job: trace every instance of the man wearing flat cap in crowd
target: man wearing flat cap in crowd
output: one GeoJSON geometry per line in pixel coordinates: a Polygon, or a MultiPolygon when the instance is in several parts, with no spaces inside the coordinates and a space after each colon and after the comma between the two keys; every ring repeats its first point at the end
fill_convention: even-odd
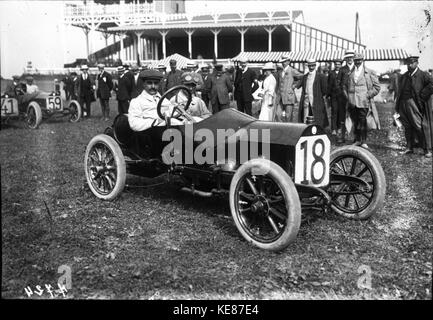
{"type": "Polygon", "coordinates": [[[230,107],[229,93],[233,91],[233,87],[229,77],[223,72],[223,65],[218,63],[215,67],[215,73],[211,75],[209,80],[207,82],[207,92],[209,92],[212,109],[213,114],[230,107]]]}
{"type": "Polygon", "coordinates": [[[81,65],[81,74],[78,79],[78,86],[77,84],[78,92],[79,102],[83,110],[83,118],[90,118],[91,114],[91,105],[92,101],[95,101],[94,93],[95,85],[94,81],[88,72],[88,65],[81,65]]]}
{"type": "Polygon", "coordinates": [[[376,74],[371,70],[365,67],[364,63],[364,58],[362,53],[356,53],[353,58],[355,67],[352,71],[346,78],[347,79],[344,85],[344,94],[348,101],[348,107],[347,111],[353,124],[354,142],[353,144],[368,149],[367,138],[368,129],[380,129],[380,124],[378,114],[375,105],[374,98],[380,91],[380,85],[376,74]]]}
{"type": "Polygon", "coordinates": [[[181,77],[183,72],[181,70],[177,69],[177,61],[173,59],[171,60],[170,61],[170,70],[166,75],[166,87],[164,88],[164,92],[175,86],[183,84],[182,83],[181,77]]]}
{"type": "Polygon", "coordinates": [[[257,90],[259,86],[256,73],[252,69],[248,68],[247,59],[241,57],[240,61],[240,67],[237,71],[235,75],[234,85],[235,87],[235,99],[237,103],[237,108],[238,110],[252,116],[252,102],[254,99],[252,93],[257,90]]]}
{"type": "Polygon", "coordinates": [[[298,122],[302,123],[306,123],[308,115],[314,117],[314,123],[324,128],[325,128],[329,125],[325,102],[325,98],[327,94],[327,79],[325,75],[317,71],[316,68],[317,62],[313,59],[309,59],[307,62],[309,72],[303,76],[302,80],[298,87],[302,87],[301,99],[300,100],[298,118],[298,122]]]}
{"type": "MultiPolygon", "coordinates": [[[[352,71],[354,67],[354,62],[353,58],[355,53],[354,50],[346,50],[345,54],[343,58],[345,62],[345,65],[341,67],[338,77],[338,82],[340,85],[340,89],[342,93],[344,89],[344,84],[347,82],[348,76],[352,71]]],[[[341,111],[340,123],[338,123],[337,136],[337,143],[345,143],[345,138],[346,130],[345,125],[346,113],[348,100],[344,95],[344,107],[341,111]]]]}
{"type": "Polygon", "coordinates": [[[96,83],[97,87],[96,94],[100,101],[101,110],[102,114],[102,119],[106,121],[110,120],[109,119],[109,99],[111,96],[111,91],[113,88],[113,83],[111,74],[105,71],[105,66],[102,64],[98,64],[98,68],[99,72],[96,78],[96,83]]]}
{"type": "Polygon", "coordinates": [[[275,115],[277,121],[282,122],[293,122],[293,112],[296,100],[294,89],[296,81],[302,78],[303,74],[298,71],[290,66],[291,58],[287,55],[283,55],[280,60],[283,69],[278,73],[277,86],[276,106],[275,115]]]}
{"type": "Polygon", "coordinates": [[[418,56],[413,55],[408,58],[406,63],[409,70],[401,76],[399,84],[399,90],[395,106],[396,112],[400,115],[400,119],[405,129],[405,135],[407,147],[403,154],[410,154],[414,153],[415,141],[415,137],[417,137],[421,147],[424,149],[424,155],[429,158],[433,157],[431,150],[432,145],[430,129],[432,125],[432,109],[430,98],[433,92],[433,79],[428,73],[419,69],[418,64],[418,56]]]}
{"type": "Polygon", "coordinates": [[[119,78],[118,79],[118,83],[116,93],[117,98],[118,102],[118,112],[119,114],[123,114],[128,113],[129,106],[129,102],[131,98],[132,84],[129,77],[125,74],[125,69],[123,66],[119,66],[117,69],[118,74],[119,78]]]}

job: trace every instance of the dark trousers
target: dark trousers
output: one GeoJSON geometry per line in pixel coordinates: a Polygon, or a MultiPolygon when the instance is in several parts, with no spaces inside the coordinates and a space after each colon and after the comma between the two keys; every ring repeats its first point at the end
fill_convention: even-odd
{"type": "Polygon", "coordinates": [[[345,96],[337,95],[333,95],[335,96],[331,96],[331,130],[343,129],[341,128],[345,126],[344,125],[346,116],[346,107],[345,105],[346,101],[344,97],[345,96]]]}
{"type": "Polygon", "coordinates": [[[100,97],[100,101],[102,116],[104,118],[109,118],[109,99],[101,99],[100,97]]]}
{"type": "Polygon", "coordinates": [[[354,128],[355,141],[357,141],[363,143],[367,140],[367,131],[368,129],[367,124],[367,120],[368,108],[362,108],[352,107],[348,110],[350,110],[350,115],[352,119],[354,128]]]}
{"type": "Polygon", "coordinates": [[[91,97],[80,97],[80,102],[79,102],[81,106],[83,111],[86,112],[87,115],[86,116],[88,119],[91,115],[91,97]]]}
{"type": "Polygon", "coordinates": [[[128,113],[129,105],[129,101],[127,100],[118,100],[118,113],[120,114],[124,114],[128,113]]]}
{"type": "Polygon", "coordinates": [[[237,109],[240,111],[245,113],[249,115],[252,115],[252,101],[245,101],[241,94],[239,100],[237,100],[237,109]]]}
{"type": "Polygon", "coordinates": [[[420,111],[418,107],[413,99],[410,99],[402,101],[400,109],[400,119],[405,129],[405,136],[407,144],[407,149],[414,149],[415,139],[417,137],[422,148],[425,148],[424,141],[424,136],[422,128],[422,116],[420,111]]]}
{"type": "Polygon", "coordinates": [[[219,100],[217,98],[216,101],[212,102],[212,113],[214,114],[224,109],[225,109],[229,108],[229,104],[220,104],[219,100]]]}

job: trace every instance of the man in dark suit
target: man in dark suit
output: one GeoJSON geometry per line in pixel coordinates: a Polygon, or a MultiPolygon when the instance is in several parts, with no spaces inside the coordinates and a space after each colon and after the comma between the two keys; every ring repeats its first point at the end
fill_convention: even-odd
{"type": "Polygon", "coordinates": [[[109,99],[111,95],[111,90],[113,89],[113,85],[112,78],[110,74],[104,70],[105,66],[102,64],[98,64],[99,73],[97,76],[97,97],[99,98],[102,112],[102,117],[105,121],[109,121],[109,99]]]}
{"type": "Polygon", "coordinates": [[[202,90],[201,95],[202,100],[204,101],[207,107],[209,107],[209,103],[210,99],[209,97],[209,93],[208,86],[209,88],[208,78],[210,81],[209,67],[210,66],[206,64],[202,64],[200,70],[201,68],[201,74],[203,81],[203,86],[202,90]]]}
{"type": "Polygon", "coordinates": [[[71,96],[70,98],[73,100],[78,100],[78,76],[76,72],[71,72],[70,76],[71,82],[70,92],[71,96]]]}
{"type": "Polygon", "coordinates": [[[334,61],[334,70],[329,71],[328,82],[328,95],[330,99],[331,105],[331,125],[332,135],[336,135],[338,129],[341,133],[342,128],[341,124],[345,122],[345,98],[343,93],[339,82],[340,78],[339,77],[340,71],[342,64],[342,60],[338,59],[334,61]]]}
{"type": "Polygon", "coordinates": [[[258,86],[257,75],[253,70],[248,68],[246,59],[242,58],[240,61],[240,67],[236,73],[234,82],[235,86],[235,99],[237,103],[237,107],[239,111],[247,113],[248,115],[252,115],[252,103],[253,99],[252,93],[258,89],[259,85],[258,86]]]}
{"type": "Polygon", "coordinates": [[[143,81],[141,77],[139,77],[139,72],[140,74],[139,68],[137,65],[133,65],[131,68],[132,73],[133,77],[132,76],[131,91],[131,100],[139,95],[140,95],[143,90],[144,86],[143,81]]]}
{"type": "MultiPolygon", "coordinates": [[[[353,71],[354,67],[354,61],[353,59],[355,54],[354,50],[346,50],[345,54],[343,58],[345,61],[345,65],[341,67],[338,77],[338,81],[340,85],[340,88],[343,93],[344,90],[344,86],[349,80],[349,74],[353,71]]],[[[337,137],[337,143],[344,143],[345,141],[346,128],[345,127],[345,120],[341,120],[340,124],[338,124],[337,137]]],[[[348,99],[344,96],[344,109],[342,109],[344,113],[344,119],[346,118],[346,111],[348,108],[348,99]]]]}
{"type": "Polygon", "coordinates": [[[124,114],[128,113],[129,105],[129,103],[131,99],[131,91],[132,91],[130,78],[125,74],[125,69],[123,66],[119,66],[117,69],[119,76],[117,89],[116,94],[117,94],[118,106],[118,113],[120,114],[124,114]]]}
{"type": "Polygon", "coordinates": [[[229,77],[223,73],[223,65],[217,64],[215,67],[216,73],[210,76],[210,78],[207,82],[208,87],[207,88],[208,92],[210,92],[210,98],[212,106],[212,110],[213,114],[230,107],[230,103],[229,94],[233,89],[233,87],[229,77]]]}
{"type": "Polygon", "coordinates": [[[408,71],[402,75],[399,85],[399,90],[395,106],[396,112],[400,114],[400,118],[405,130],[405,135],[407,144],[407,148],[402,154],[410,154],[414,153],[414,144],[415,136],[417,136],[421,146],[424,150],[425,157],[432,158],[431,145],[431,140],[430,127],[432,123],[430,106],[428,105],[428,101],[433,91],[433,79],[428,73],[419,69],[418,64],[418,56],[410,56],[407,60],[408,71]]]}
{"type": "Polygon", "coordinates": [[[84,111],[83,116],[85,118],[90,118],[91,114],[91,105],[92,101],[95,101],[94,93],[95,85],[93,80],[88,72],[88,66],[84,64],[81,68],[81,74],[78,80],[78,92],[79,102],[82,107],[84,111]]]}
{"type": "Polygon", "coordinates": [[[307,62],[309,72],[303,76],[303,78],[300,87],[302,86],[302,92],[299,106],[298,121],[301,123],[306,123],[308,116],[313,116],[314,120],[314,123],[325,129],[329,124],[326,111],[325,100],[324,100],[327,94],[327,79],[325,75],[317,71],[316,68],[317,62],[313,59],[309,59],[307,62]]]}

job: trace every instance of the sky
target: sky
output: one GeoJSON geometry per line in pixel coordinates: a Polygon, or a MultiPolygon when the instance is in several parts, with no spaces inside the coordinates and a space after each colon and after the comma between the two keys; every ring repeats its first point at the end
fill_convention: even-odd
{"type": "MultiPolygon", "coordinates": [[[[186,0],[186,11],[198,11],[215,10],[223,12],[237,12],[246,7],[260,11],[265,7],[269,10],[303,10],[306,24],[349,39],[354,40],[355,28],[355,13],[359,13],[362,42],[372,49],[377,48],[389,49],[400,48],[419,55],[418,43],[421,39],[420,66],[425,69],[433,68],[433,48],[432,41],[433,35],[432,20],[428,25],[425,10],[433,16],[433,1],[271,1],[267,0],[257,1],[212,1],[186,0]]],[[[8,1],[0,0],[0,52],[1,56],[0,73],[4,77],[22,73],[27,61],[31,61],[35,68],[61,68],[63,64],[73,62],[77,58],[86,58],[86,49],[84,32],[78,28],[64,25],[62,20],[63,10],[63,1],[8,1]]],[[[398,67],[398,62],[369,62],[371,68],[379,72],[398,67]]],[[[95,50],[102,48],[104,44],[102,35],[98,32],[94,46],[95,50]]]]}

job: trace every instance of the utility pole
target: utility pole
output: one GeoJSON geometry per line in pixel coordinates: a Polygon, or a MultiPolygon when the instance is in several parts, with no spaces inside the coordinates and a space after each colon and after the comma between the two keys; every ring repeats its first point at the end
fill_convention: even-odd
{"type": "Polygon", "coordinates": [[[356,12],[356,16],[355,29],[355,42],[357,43],[361,43],[361,35],[359,21],[359,16],[358,12],[356,12]]]}

